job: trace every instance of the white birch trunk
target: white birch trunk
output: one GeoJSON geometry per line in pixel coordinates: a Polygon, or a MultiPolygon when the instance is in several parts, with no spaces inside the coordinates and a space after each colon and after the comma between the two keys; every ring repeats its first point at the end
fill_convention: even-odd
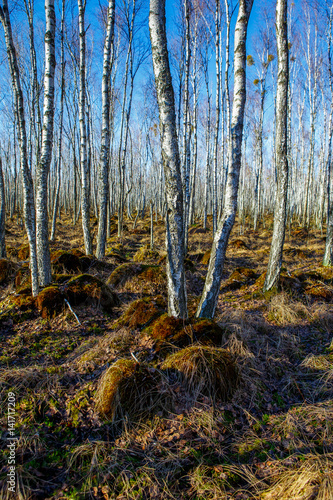
{"type": "Polygon", "coordinates": [[[90,220],[89,182],[89,173],[87,157],[87,139],[86,116],[86,45],[85,38],[86,34],[85,27],[85,12],[86,0],[78,0],[79,20],[80,57],[80,81],[79,104],[80,141],[80,159],[81,181],[81,204],[82,224],[86,256],[92,254],[92,243],[89,224],[90,220]]]}
{"type": "Polygon", "coordinates": [[[214,237],[209,265],[204,288],[196,316],[203,317],[212,318],[215,312],[222,276],[225,257],[229,236],[235,220],[237,205],[239,178],[241,163],[243,128],[244,111],[246,99],[246,42],[248,21],[252,7],[253,0],[240,0],[238,15],[235,28],[234,49],[234,94],[231,127],[231,139],[229,147],[229,166],[226,187],[224,209],[216,231],[214,237]]]}
{"type": "Polygon", "coordinates": [[[288,95],[289,79],[287,13],[287,0],[277,0],[276,7],[276,28],[278,63],[278,73],[276,103],[276,134],[275,153],[277,176],[277,189],[275,203],[273,233],[270,252],[267,272],[263,290],[268,291],[277,285],[281,271],[283,247],[285,234],[288,182],[288,133],[287,129],[288,119],[288,95]]]}
{"type": "Polygon", "coordinates": [[[25,119],[23,95],[17,58],[12,33],[7,0],[3,0],[3,8],[0,7],[0,19],[4,29],[7,53],[10,69],[15,106],[17,117],[18,138],[20,149],[20,162],[22,177],[23,203],[23,210],[25,225],[29,242],[30,256],[30,265],[32,289],[33,296],[37,295],[39,290],[38,279],[38,273],[36,247],[36,232],[35,217],[34,194],[31,172],[29,168],[27,146],[26,124],[25,119]]]}
{"type": "Polygon", "coordinates": [[[44,287],[52,281],[49,245],[48,216],[48,177],[52,155],[54,118],[54,78],[56,62],[55,57],[55,27],[56,23],[54,5],[54,0],[45,0],[46,31],[45,36],[45,65],[44,88],[44,99],[43,122],[41,152],[40,159],[37,165],[36,172],[36,237],[38,266],[39,282],[40,286],[44,287]]]}
{"type": "Polygon", "coordinates": [[[60,109],[60,118],[59,129],[58,150],[57,169],[56,178],[56,188],[53,212],[51,234],[50,240],[54,241],[55,238],[56,224],[59,202],[60,190],[61,174],[62,152],[62,146],[63,124],[65,89],[65,70],[64,47],[64,27],[65,5],[65,0],[62,0],[62,7],[61,28],[60,32],[61,40],[61,86],[60,109]]]}
{"type": "Polygon", "coordinates": [[[183,212],[183,199],[180,167],[179,148],[178,148],[174,94],[170,70],[166,33],[165,0],[150,0],[149,28],[152,48],[153,64],[159,110],[161,143],[165,178],[167,210],[166,217],[167,261],[168,305],[169,315],[182,318],[187,318],[187,306],[184,261],[184,235],[183,212]]]}
{"type": "Polygon", "coordinates": [[[0,258],[5,258],[6,256],[5,233],[5,223],[6,213],[5,192],[4,180],[3,176],[2,163],[1,155],[0,157],[0,258]]]}
{"type": "Polygon", "coordinates": [[[106,37],[104,47],[103,75],[102,80],[102,133],[100,157],[99,180],[99,219],[97,243],[96,257],[100,259],[105,256],[105,252],[107,229],[107,207],[109,191],[109,186],[108,182],[109,174],[110,142],[110,85],[111,63],[111,50],[113,45],[114,33],[115,9],[115,0],[109,0],[106,37]]]}

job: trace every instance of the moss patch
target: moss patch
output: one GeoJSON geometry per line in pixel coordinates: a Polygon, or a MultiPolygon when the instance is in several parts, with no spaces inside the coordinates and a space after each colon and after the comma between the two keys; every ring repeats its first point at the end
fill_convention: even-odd
{"type": "Polygon", "coordinates": [[[198,319],[192,318],[188,320],[179,319],[163,314],[149,327],[145,330],[156,342],[156,350],[158,351],[169,344],[173,344],[180,347],[186,346],[194,342],[199,341],[206,344],[221,345],[226,333],[218,324],[211,320],[207,319],[198,319]]]}
{"type": "Polygon", "coordinates": [[[119,359],[106,371],[101,380],[99,388],[96,395],[96,408],[100,415],[105,418],[112,421],[118,418],[123,419],[127,417],[136,421],[152,412],[161,400],[161,395],[158,388],[161,380],[161,375],[157,370],[151,369],[138,363],[131,359],[119,359]]]}
{"type": "Polygon", "coordinates": [[[155,260],[159,258],[159,253],[156,251],[152,250],[147,246],[141,248],[135,253],[133,258],[134,262],[144,262],[152,260],[155,260]]]}
{"type": "Polygon", "coordinates": [[[51,319],[57,316],[62,310],[64,302],[64,298],[61,292],[58,287],[54,286],[49,286],[42,290],[39,294],[36,299],[36,303],[37,307],[41,314],[43,318],[47,319],[51,319]]]}
{"type": "Polygon", "coordinates": [[[258,276],[253,269],[246,268],[242,267],[239,267],[234,270],[227,281],[226,286],[228,289],[233,290],[238,289],[244,285],[250,282],[258,276]]]}
{"type": "Polygon", "coordinates": [[[134,276],[140,274],[143,270],[143,265],[139,264],[126,263],[119,266],[113,271],[107,281],[107,284],[112,286],[117,287],[126,283],[130,279],[134,276]]]}
{"type": "Polygon", "coordinates": [[[96,306],[102,306],[103,309],[108,312],[115,306],[119,305],[119,300],[117,296],[107,285],[97,278],[87,273],[71,278],[65,286],[64,291],[71,305],[78,305],[86,302],[96,306]]]}
{"type": "Polygon", "coordinates": [[[333,292],[329,287],[324,285],[325,284],[317,284],[315,285],[310,285],[306,287],[305,287],[304,291],[306,295],[307,295],[313,299],[318,300],[323,300],[327,302],[331,301],[333,297],[333,292]]]}
{"type": "Polygon", "coordinates": [[[127,326],[133,329],[142,328],[147,326],[160,315],[162,314],[166,307],[166,301],[162,296],[158,296],[154,298],[147,297],[143,299],[139,299],[131,303],[125,312],[119,319],[116,324],[116,326],[127,326]]]}
{"type": "Polygon", "coordinates": [[[51,262],[53,269],[55,273],[68,273],[77,272],[81,269],[79,256],[78,257],[72,253],[59,250],[51,254],[51,262]]]}

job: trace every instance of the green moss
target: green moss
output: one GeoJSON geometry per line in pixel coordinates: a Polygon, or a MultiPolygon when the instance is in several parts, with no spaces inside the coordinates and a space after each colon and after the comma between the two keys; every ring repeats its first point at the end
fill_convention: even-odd
{"type": "Polygon", "coordinates": [[[53,269],[55,273],[66,273],[77,272],[81,269],[79,256],[78,257],[72,253],[61,250],[57,250],[51,254],[51,262],[53,269]]]}
{"type": "Polygon", "coordinates": [[[125,312],[119,319],[114,326],[127,326],[134,329],[146,327],[147,326],[160,315],[162,314],[166,307],[166,302],[162,296],[158,296],[154,298],[149,298],[139,299],[131,303],[125,312]]]}
{"type": "Polygon", "coordinates": [[[36,303],[37,307],[41,314],[44,319],[50,319],[55,317],[62,311],[64,302],[64,298],[61,292],[58,287],[54,286],[49,286],[42,290],[38,295],[36,299],[36,303]]]}
{"type": "Polygon", "coordinates": [[[68,299],[71,305],[78,305],[86,302],[96,306],[100,306],[107,312],[119,304],[119,300],[117,296],[107,285],[97,278],[88,274],[84,274],[71,278],[64,288],[64,292],[68,299]]]}
{"type": "Polygon", "coordinates": [[[152,260],[157,260],[159,257],[159,253],[156,251],[150,249],[148,245],[144,247],[140,248],[135,254],[133,258],[134,262],[144,262],[152,260]]]}
{"type": "Polygon", "coordinates": [[[124,416],[136,421],[139,419],[150,414],[158,405],[162,401],[163,397],[159,390],[161,382],[161,374],[156,370],[151,370],[147,367],[138,363],[131,359],[119,359],[106,371],[102,378],[96,397],[96,408],[100,415],[108,420],[113,421],[118,418],[124,419],[124,416]]]}

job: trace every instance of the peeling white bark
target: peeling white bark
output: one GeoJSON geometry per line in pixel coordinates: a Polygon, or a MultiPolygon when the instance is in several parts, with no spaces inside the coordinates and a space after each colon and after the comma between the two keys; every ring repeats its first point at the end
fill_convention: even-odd
{"type": "Polygon", "coordinates": [[[109,177],[110,136],[110,85],[111,63],[111,50],[113,46],[114,34],[115,10],[115,0],[109,0],[106,37],[104,47],[103,73],[102,82],[102,133],[100,157],[99,178],[99,219],[97,243],[96,258],[103,258],[105,254],[107,227],[107,207],[109,191],[109,185],[108,181],[109,177]]]}
{"type": "Polygon", "coordinates": [[[168,306],[169,315],[182,318],[187,318],[187,305],[184,266],[184,235],[183,212],[183,200],[178,142],[177,137],[174,95],[170,70],[166,35],[165,0],[150,0],[149,28],[152,48],[153,64],[159,111],[161,143],[165,178],[166,198],[167,207],[166,220],[167,262],[168,306]]]}
{"type": "Polygon", "coordinates": [[[271,289],[277,285],[280,274],[282,262],[282,256],[285,233],[287,201],[288,179],[288,135],[287,131],[288,117],[288,98],[289,76],[287,22],[287,0],[277,0],[276,7],[276,29],[278,60],[278,73],[276,103],[276,132],[275,153],[277,176],[277,189],[275,203],[273,233],[266,277],[263,289],[267,291],[271,289]]]}
{"type": "Polygon", "coordinates": [[[198,309],[196,313],[196,317],[203,317],[212,318],[215,312],[222,276],[225,257],[229,236],[235,220],[237,205],[239,178],[241,163],[242,144],[244,112],[246,97],[246,47],[247,27],[250,14],[252,8],[253,0],[240,0],[237,20],[235,28],[234,47],[234,94],[231,127],[231,140],[229,146],[229,166],[226,187],[224,208],[215,233],[214,237],[209,265],[204,288],[198,309]]]}
{"type": "Polygon", "coordinates": [[[25,225],[29,242],[30,254],[30,266],[33,297],[37,295],[39,290],[36,245],[36,232],[35,217],[34,194],[31,172],[29,168],[27,146],[26,124],[25,119],[23,94],[21,85],[19,68],[12,33],[7,0],[3,0],[3,8],[0,7],[0,19],[4,29],[7,53],[12,83],[17,120],[17,124],[18,138],[20,150],[20,165],[22,176],[23,202],[23,210],[25,225]]]}
{"type": "Polygon", "coordinates": [[[46,31],[45,36],[45,65],[44,88],[44,98],[43,121],[41,151],[40,158],[36,170],[36,235],[39,284],[43,287],[47,286],[52,280],[49,244],[48,219],[48,177],[52,155],[54,119],[54,78],[56,62],[55,57],[55,28],[56,22],[54,6],[54,0],[45,0],[46,31]]]}
{"type": "Polygon", "coordinates": [[[80,135],[80,160],[81,182],[81,204],[82,224],[85,249],[86,254],[88,255],[92,254],[92,243],[89,224],[90,220],[90,202],[89,193],[90,189],[89,176],[89,169],[87,157],[87,138],[86,115],[86,48],[85,37],[86,33],[85,28],[85,12],[86,0],[78,0],[79,20],[80,67],[79,113],[80,135]]]}

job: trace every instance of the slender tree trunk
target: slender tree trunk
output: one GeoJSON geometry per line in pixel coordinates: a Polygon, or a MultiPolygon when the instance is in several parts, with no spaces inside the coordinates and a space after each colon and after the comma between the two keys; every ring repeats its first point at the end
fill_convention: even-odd
{"type": "Polygon", "coordinates": [[[219,133],[220,121],[220,39],[219,35],[220,27],[220,0],[216,0],[215,26],[216,32],[215,44],[216,56],[215,60],[216,64],[216,113],[215,130],[214,141],[213,164],[213,194],[212,198],[213,206],[213,234],[215,234],[217,227],[218,208],[217,199],[218,199],[217,192],[217,168],[218,146],[219,133]]]}
{"type": "Polygon", "coordinates": [[[150,201],[150,250],[154,250],[154,230],[153,232],[154,227],[153,216],[153,211],[154,205],[153,201],[150,201]]]}
{"type": "Polygon", "coordinates": [[[229,166],[226,187],[225,200],[223,212],[216,231],[214,237],[210,260],[204,288],[196,315],[198,317],[203,317],[212,318],[215,312],[222,276],[227,245],[231,230],[234,224],[236,215],[239,178],[241,163],[244,111],[246,99],[246,42],[248,22],[252,7],[253,0],[240,0],[238,15],[235,28],[234,47],[234,94],[231,127],[231,139],[229,147],[229,166]]]}
{"type": "Polygon", "coordinates": [[[86,0],[78,0],[79,20],[80,54],[80,82],[79,105],[80,140],[80,159],[81,181],[81,204],[82,224],[86,256],[92,254],[92,243],[89,224],[90,220],[89,177],[89,173],[87,155],[87,139],[86,116],[86,44],[85,37],[86,33],[85,28],[85,12],[86,0]]]}
{"type": "Polygon", "coordinates": [[[184,0],[185,28],[185,74],[184,97],[183,122],[183,152],[182,157],[184,185],[184,220],[185,254],[187,251],[189,206],[190,198],[190,131],[189,108],[189,78],[191,54],[190,41],[190,9],[189,0],[184,0]]]}
{"type": "Polygon", "coordinates": [[[31,172],[29,168],[27,146],[26,124],[25,119],[23,94],[21,85],[19,69],[13,39],[7,0],[3,0],[3,8],[0,7],[0,19],[4,29],[7,53],[8,57],[15,103],[16,114],[17,114],[18,139],[20,147],[20,159],[22,178],[23,200],[23,210],[26,229],[29,243],[30,255],[30,264],[32,288],[33,297],[37,295],[39,290],[38,279],[38,272],[36,246],[36,230],[35,217],[34,194],[31,172]]]}
{"type": "Polygon", "coordinates": [[[150,6],[149,23],[155,80],[159,110],[161,143],[165,177],[167,209],[166,218],[167,258],[168,306],[169,315],[182,318],[187,318],[187,303],[184,264],[184,234],[183,211],[183,199],[180,166],[180,162],[177,135],[174,95],[170,70],[166,33],[165,0],[150,0],[150,6]]]}
{"type": "Polygon", "coordinates": [[[273,233],[266,277],[263,289],[266,291],[270,290],[277,285],[280,274],[282,262],[282,256],[285,233],[287,202],[288,180],[288,102],[289,70],[288,57],[287,0],[277,0],[276,7],[276,29],[278,60],[278,74],[276,104],[276,135],[275,152],[277,175],[277,189],[275,203],[273,233]]]}
{"type": "Polygon", "coordinates": [[[40,160],[37,165],[36,172],[36,234],[39,283],[43,288],[52,281],[49,245],[48,216],[48,177],[52,155],[53,139],[54,113],[54,76],[56,63],[55,56],[55,27],[56,23],[54,5],[54,0],[45,0],[46,29],[45,38],[45,66],[44,89],[44,99],[43,122],[41,152],[40,160]]]}
{"type": "Polygon", "coordinates": [[[332,42],[333,7],[333,5],[330,9],[328,40],[328,59],[329,81],[331,96],[331,106],[329,124],[329,134],[328,153],[326,165],[327,193],[327,226],[325,250],[323,261],[323,266],[333,266],[333,201],[331,191],[331,184],[332,156],[331,147],[332,149],[333,129],[332,123],[333,113],[333,89],[332,66],[331,54],[332,42]]]}
{"type": "Polygon", "coordinates": [[[109,177],[110,147],[110,85],[111,63],[111,51],[113,46],[115,13],[115,0],[109,0],[107,29],[104,47],[104,55],[102,85],[102,133],[100,157],[99,180],[99,219],[97,243],[96,258],[104,258],[105,252],[107,229],[107,207],[109,191],[109,185],[108,181],[109,177]]]}
{"type": "Polygon", "coordinates": [[[61,85],[60,108],[60,117],[59,130],[58,151],[57,168],[56,177],[56,187],[55,198],[54,202],[52,224],[50,241],[54,241],[55,237],[56,226],[56,222],[59,204],[59,200],[61,180],[62,145],[63,125],[63,118],[65,90],[65,70],[64,47],[64,28],[65,6],[65,0],[62,0],[62,7],[61,30],[61,85]]]}
{"type": "Polygon", "coordinates": [[[4,180],[3,176],[2,163],[1,155],[0,157],[0,258],[5,258],[6,256],[5,233],[5,223],[6,213],[5,192],[4,180]]]}

